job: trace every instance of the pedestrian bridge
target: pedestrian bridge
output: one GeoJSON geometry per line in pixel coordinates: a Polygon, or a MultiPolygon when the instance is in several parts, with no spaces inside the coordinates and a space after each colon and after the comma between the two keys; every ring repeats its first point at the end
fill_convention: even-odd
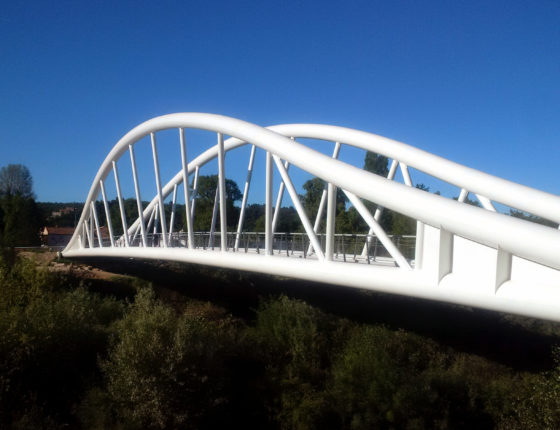
{"type": "Polygon", "coordinates": [[[66,258],[91,257],[153,259],[192,263],[271,274],[440,301],[546,319],[560,321],[560,197],[477,171],[411,146],[370,133],[336,126],[313,124],[285,124],[266,128],[230,117],[200,113],[176,113],[144,121],[121,138],[107,156],[95,176],[74,235],[62,253],[66,258]],[[197,230],[199,177],[214,166],[217,177],[209,229],[197,230]],[[391,161],[386,177],[366,171],[343,156],[359,150],[384,155],[391,161]],[[304,205],[294,178],[302,173],[325,181],[320,200],[312,212],[304,205]],[[392,235],[381,226],[384,209],[415,220],[415,236],[392,235]],[[264,201],[264,232],[250,232],[245,228],[250,190],[256,188],[263,193],[252,201],[264,201]],[[457,187],[458,199],[445,197],[414,187],[414,171],[457,187]],[[242,201],[232,221],[226,178],[247,165],[242,201]],[[277,231],[284,197],[289,197],[301,225],[299,233],[277,231]],[[350,207],[365,227],[363,232],[342,235],[337,227],[337,213],[350,207]],[[194,143],[201,129],[215,134],[216,143],[202,148],[194,143]],[[163,179],[161,166],[177,165],[174,173],[163,179]],[[118,217],[111,216],[111,195],[118,203],[118,217]],[[149,165],[138,160],[139,150],[150,154],[149,165]],[[503,212],[511,208],[527,215],[520,218],[503,212]],[[336,203],[341,191],[346,198],[346,207],[336,203]],[[176,225],[181,206],[184,225],[176,225]],[[134,197],[133,211],[124,198],[134,197]],[[160,140],[161,134],[169,137],[172,132],[175,140],[160,140]],[[538,220],[548,221],[548,226],[532,222],[538,220]],[[469,195],[479,203],[472,206],[469,195]],[[241,166],[239,155],[247,157],[241,166]],[[152,199],[144,202],[143,195],[152,199]]]}

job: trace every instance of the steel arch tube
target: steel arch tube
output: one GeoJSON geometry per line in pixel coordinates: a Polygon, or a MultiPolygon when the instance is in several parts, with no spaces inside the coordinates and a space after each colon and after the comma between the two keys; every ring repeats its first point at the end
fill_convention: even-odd
{"type": "MultiPolygon", "coordinates": [[[[159,130],[182,127],[209,130],[236,137],[239,141],[232,141],[228,149],[247,141],[302,169],[358,196],[436,227],[442,227],[458,235],[483,244],[501,248],[516,255],[555,268],[560,268],[560,232],[543,226],[528,224],[508,216],[465,205],[393,182],[339,161],[292,141],[277,132],[239,120],[212,114],[184,113],[167,115],[149,120],[133,129],[122,138],[108,155],[95,178],[86,206],[94,196],[96,184],[107,175],[110,163],[120,157],[130,143],[159,130]]],[[[403,162],[427,173],[436,170],[439,177],[500,202],[555,220],[560,215],[560,200],[556,196],[516,184],[457,164],[401,143],[367,133],[333,126],[317,126],[306,124],[289,126],[290,135],[309,136],[363,146],[403,162]],[[455,174],[461,178],[460,182],[452,179],[455,174]]],[[[67,249],[71,249],[78,239],[75,234],[67,249]]],[[[274,129],[279,132],[288,128],[279,126],[274,129]]],[[[86,218],[83,212],[80,223],[86,218]]]]}

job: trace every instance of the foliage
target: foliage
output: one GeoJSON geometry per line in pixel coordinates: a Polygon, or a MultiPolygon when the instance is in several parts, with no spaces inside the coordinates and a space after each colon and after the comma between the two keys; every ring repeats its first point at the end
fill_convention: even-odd
{"type": "Polygon", "coordinates": [[[15,165],[11,164],[0,169],[0,246],[30,246],[39,244],[39,231],[43,222],[42,214],[35,202],[32,187],[32,178],[29,171],[25,166],[19,164],[15,165]]]}
{"type": "MultiPolygon", "coordinates": [[[[211,175],[209,176],[200,176],[198,180],[195,209],[194,228],[197,231],[209,231],[211,228],[211,224],[214,206],[214,202],[218,195],[218,175],[211,175]]],[[[236,227],[236,223],[239,215],[239,208],[234,206],[234,203],[242,198],[242,194],[237,185],[233,180],[226,178],[225,182],[226,190],[226,215],[228,227],[236,227]]],[[[220,228],[219,213],[218,212],[215,228],[217,232],[220,228]]],[[[217,209],[219,212],[219,205],[217,209]]]]}
{"type": "Polygon", "coordinates": [[[388,158],[385,156],[368,151],[367,150],[364,162],[364,170],[386,177],[389,173],[388,164],[388,158]]]}
{"type": "Polygon", "coordinates": [[[558,228],[558,223],[553,222],[543,218],[520,211],[514,209],[510,209],[510,216],[522,219],[554,228],[558,228]]]}
{"type": "MultiPolygon", "coordinates": [[[[213,203],[218,185],[218,175],[210,175],[206,176],[202,175],[198,179],[197,189],[196,193],[199,200],[204,202],[213,203]]],[[[233,180],[226,178],[225,182],[226,190],[226,200],[232,203],[241,199],[242,198],[242,194],[237,185],[233,180]]]]}
{"type": "Polygon", "coordinates": [[[254,333],[258,343],[265,356],[266,362],[271,363],[268,370],[268,383],[272,385],[272,390],[279,396],[278,403],[273,407],[273,411],[282,428],[316,428],[322,425],[325,414],[323,410],[326,406],[324,394],[324,384],[328,374],[333,352],[337,350],[342,342],[345,324],[337,325],[335,320],[304,302],[281,296],[280,298],[266,301],[259,307],[254,333]]]}
{"type": "Polygon", "coordinates": [[[449,371],[446,364],[446,356],[434,343],[402,331],[394,332],[378,326],[357,328],[348,341],[347,345],[334,364],[331,390],[332,400],[344,428],[358,429],[381,428],[491,428],[491,418],[476,406],[470,397],[469,388],[463,379],[449,371]]]}
{"type": "Polygon", "coordinates": [[[83,389],[97,373],[96,356],[105,350],[107,344],[108,328],[111,322],[122,315],[122,305],[111,298],[105,298],[89,293],[83,288],[67,289],[69,285],[76,285],[76,280],[65,276],[55,276],[43,270],[39,270],[28,260],[18,258],[8,251],[4,251],[0,266],[0,373],[0,427],[11,422],[23,428],[50,421],[52,429],[72,421],[71,410],[83,389]]]}
{"type": "Polygon", "coordinates": [[[244,321],[231,317],[225,309],[188,299],[164,303],[150,287],[140,287],[132,304],[89,292],[83,282],[71,272],[62,276],[35,267],[33,262],[18,257],[13,250],[3,249],[0,255],[0,385],[0,427],[5,428],[208,428],[231,427],[299,429],[354,429],[377,428],[429,429],[463,428],[548,429],[559,428],[560,352],[555,350],[556,364],[544,372],[518,371],[468,352],[460,352],[427,336],[374,323],[360,324],[325,312],[301,300],[283,296],[263,299],[251,318],[244,321]]]}
{"type": "MultiPolygon", "coordinates": [[[[57,202],[36,202],[39,209],[43,215],[44,219],[44,226],[70,227],[74,227],[77,223],[83,209],[84,203],[76,202],[63,203],[57,202]],[[64,211],[58,215],[52,216],[53,212],[59,212],[62,210],[69,208],[72,210],[64,211]]],[[[98,214],[103,225],[105,222],[105,214],[102,205],[98,205],[98,214]]]]}
{"type": "Polygon", "coordinates": [[[109,398],[113,405],[113,411],[118,420],[135,428],[175,428],[185,426],[195,428],[213,428],[218,425],[227,425],[235,414],[235,388],[232,362],[233,352],[243,344],[235,325],[228,320],[215,322],[187,313],[178,315],[169,307],[155,299],[152,290],[146,289],[140,291],[125,318],[116,325],[116,336],[107,359],[100,364],[106,377],[109,398]]]}
{"type": "Polygon", "coordinates": [[[39,233],[43,223],[43,219],[42,214],[35,202],[32,198],[23,196],[19,194],[13,195],[6,195],[0,199],[0,211],[2,214],[0,221],[0,242],[5,246],[35,246],[39,244],[39,233]]]}
{"type": "Polygon", "coordinates": [[[18,195],[26,199],[30,198],[34,198],[33,189],[33,183],[31,175],[28,168],[26,166],[19,164],[10,164],[1,168],[0,169],[0,197],[9,197],[18,195]]]}

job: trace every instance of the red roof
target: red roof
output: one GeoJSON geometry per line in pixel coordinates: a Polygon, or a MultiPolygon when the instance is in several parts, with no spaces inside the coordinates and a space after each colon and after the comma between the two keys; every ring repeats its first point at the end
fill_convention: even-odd
{"type": "Polygon", "coordinates": [[[73,227],[54,227],[46,226],[48,227],[44,227],[42,235],[72,235],[74,232],[75,228],[73,227]]]}

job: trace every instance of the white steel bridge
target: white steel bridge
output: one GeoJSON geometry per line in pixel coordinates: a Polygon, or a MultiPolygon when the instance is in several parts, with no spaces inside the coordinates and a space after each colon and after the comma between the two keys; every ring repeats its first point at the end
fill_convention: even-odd
{"type": "Polygon", "coordinates": [[[549,221],[551,225],[560,224],[560,197],[499,178],[461,165],[411,146],[370,133],[336,126],[312,124],[286,124],[266,128],[230,117],[201,113],[177,113],[154,118],[137,126],[121,138],[107,156],[94,179],[74,235],[63,253],[64,257],[96,257],[154,259],[194,263],[278,275],[441,301],[552,320],[560,321],[560,233],[558,229],[498,212],[495,206],[512,208],[549,221]],[[226,176],[236,165],[226,164],[226,156],[245,149],[249,157],[246,182],[236,227],[228,230],[226,176]],[[201,169],[217,159],[217,179],[211,227],[207,232],[195,231],[197,191],[201,169]],[[326,182],[316,213],[306,213],[291,176],[290,165],[326,182]],[[369,228],[361,234],[336,234],[336,189],[341,190],[369,228]],[[380,176],[344,161],[342,155],[346,146],[381,154],[392,160],[387,177],[380,176]],[[264,184],[265,233],[249,232],[244,228],[249,190],[256,180],[264,184]],[[164,184],[161,177],[157,135],[176,129],[175,154],[170,161],[177,164],[177,173],[164,184]],[[411,178],[409,167],[455,186],[460,197],[456,200],[415,188],[411,178]],[[390,236],[380,225],[383,207],[416,220],[416,236],[390,236]],[[282,201],[287,192],[303,226],[302,233],[284,233],[276,231],[282,201]],[[190,136],[196,136],[197,129],[216,133],[218,143],[192,155],[190,136]],[[109,202],[109,183],[116,194],[120,215],[118,225],[111,221],[109,202]],[[126,183],[130,184],[130,195],[135,197],[135,214],[143,214],[131,221],[124,200],[126,183]],[[137,162],[136,152],[141,145],[152,148],[149,168],[137,162]],[[178,195],[185,204],[185,230],[176,227],[178,195]],[[332,147],[331,156],[302,143],[308,138],[332,147]],[[262,177],[254,177],[258,151],[264,153],[262,177]],[[478,199],[481,207],[467,204],[469,192],[478,199]],[[118,177],[126,165],[132,178],[118,177]],[[151,201],[145,205],[146,183],[151,201]],[[275,175],[279,178],[277,192],[274,188],[275,175]]]}

